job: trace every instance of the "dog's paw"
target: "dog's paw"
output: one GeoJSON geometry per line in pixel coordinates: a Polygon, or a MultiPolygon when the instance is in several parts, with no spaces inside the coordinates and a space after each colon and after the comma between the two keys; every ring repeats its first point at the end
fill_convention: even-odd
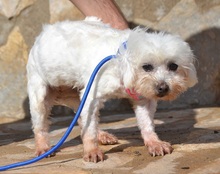
{"type": "MultiPolygon", "coordinates": [[[[39,156],[45,153],[51,149],[51,147],[47,140],[48,139],[42,138],[40,139],[36,139],[36,148],[35,155],[38,156],[39,156]]],[[[47,156],[48,157],[46,158],[51,157],[55,156],[58,151],[57,149],[56,151],[47,156]]]]}
{"type": "Polygon", "coordinates": [[[148,148],[148,150],[150,154],[151,155],[155,157],[156,156],[164,156],[166,154],[171,154],[173,150],[173,149],[170,143],[163,141],[154,141],[150,142],[146,143],[146,144],[148,148]]]}
{"type": "Polygon", "coordinates": [[[38,145],[36,148],[35,155],[38,156],[42,155],[43,154],[49,150],[50,148],[51,147],[47,144],[40,144],[42,145],[38,145]]]}
{"type": "Polygon", "coordinates": [[[87,162],[92,162],[97,163],[99,161],[104,161],[104,155],[102,151],[99,149],[97,148],[89,152],[85,153],[83,159],[87,162]]]}
{"type": "Polygon", "coordinates": [[[98,135],[98,140],[100,144],[105,145],[110,145],[117,144],[118,142],[118,141],[117,137],[107,132],[99,130],[98,135]]]}
{"type": "MultiPolygon", "coordinates": [[[[41,135],[37,135],[35,138],[36,149],[35,154],[37,156],[39,156],[45,153],[50,150],[51,147],[49,141],[47,137],[41,135]]],[[[55,153],[57,152],[53,152],[53,153],[47,156],[47,157],[51,157],[55,156],[55,153]]]]}

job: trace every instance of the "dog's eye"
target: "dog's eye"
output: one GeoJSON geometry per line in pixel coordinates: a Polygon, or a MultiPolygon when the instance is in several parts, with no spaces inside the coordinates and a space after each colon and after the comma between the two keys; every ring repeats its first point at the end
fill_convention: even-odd
{"type": "Polygon", "coordinates": [[[176,71],[178,67],[178,65],[174,63],[170,63],[169,65],[168,63],[168,69],[171,71],[176,71]]]}
{"type": "Polygon", "coordinates": [[[142,68],[147,72],[149,72],[153,70],[155,68],[150,64],[145,64],[147,65],[143,65],[142,68]]]}

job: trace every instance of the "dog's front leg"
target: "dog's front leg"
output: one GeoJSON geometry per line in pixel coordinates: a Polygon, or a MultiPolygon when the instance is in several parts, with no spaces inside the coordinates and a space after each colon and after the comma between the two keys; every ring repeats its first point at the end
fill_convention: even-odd
{"type": "Polygon", "coordinates": [[[160,140],[155,132],[154,127],[154,122],[153,122],[155,111],[156,111],[157,103],[155,100],[151,100],[143,99],[144,100],[135,101],[135,103],[134,108],[137,119],[138,125],[141,131],[141,134],[144,140],[145,145],[149,148],[148,149],[149,153],[153,156],[157,156],[161,155],[170,154],[172,151],[173,150],[170,144],[171,143],[165,142],[160,140]]]}
{"type": "Polygon", "coordinates": [[[96,99],[91,98],[93,97],[88,96],[87,100],[84,106],[83,110],[81,114],[81,127],[82,125],[81,135],[83,143],[84,151],[84,160],[90,162],[95,162],[102,161],[104,160],[104,156],[103,152],[99,149],[98,145],[98,141],[97,137],[98,133],[98,116],[100,105],[102,104],[100,100],[96,99]]]}

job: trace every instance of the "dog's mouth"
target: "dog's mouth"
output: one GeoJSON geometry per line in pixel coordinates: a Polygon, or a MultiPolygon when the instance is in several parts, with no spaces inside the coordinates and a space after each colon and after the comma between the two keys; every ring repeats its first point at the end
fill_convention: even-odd
{"type": "Polygon", "coordinates": [[[155,95],[158,100],[173,100],[177,98],[178,94],[172,91],[169,86],[165,84],[164,86],[164,84],[159,86],[155,89],[155,95]]]}
{"type": "Polygon", "coordinates": [[[168,91],[165,93],[159,93],[155,94],[156,99],[160,100],[169,101],[175,100],[180,94],[181,93],[176,93],[171,91],[170,89],[169,91],[168,91]]]}
{"type": "Polygon", "coordinates": [[[162,97],[167,96],[167,94],[164,94],[160,93],[156,95],[158,99],[159,98],[164,98],[162,97]]]}
{"type": "Polygon", "coordinates": [[[187,87],[183,85],[181,85],[177,83],[175,84],[173,84],[170,88],[167,84],[167,88],[166,85],[162,85],[162,86],[161,90],[160,88],[155,88],[155,96],[158,98],[156,99],[163,100],[170,100],[168,101],[174,100],[181,94],[185,91],[186,91],[187,87]]]}
{"type": "Polygon", "coordinates": [[[170,101],[174,100],[178,97],[173,95],[169,93],[165,95],[163,95],[159,94],[161,95],[156,95],[156,98],[157,100],[170,101]]]}

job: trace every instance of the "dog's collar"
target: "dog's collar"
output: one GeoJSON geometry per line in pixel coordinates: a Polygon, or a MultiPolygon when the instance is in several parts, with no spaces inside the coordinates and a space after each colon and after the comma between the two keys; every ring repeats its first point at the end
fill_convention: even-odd
{"type": "Polygon", "coordinates": [[[121,55],[124,54],[127,49],[127,41],[126,41],[122,43],[118,49],[117,54],[117,55],[121,55]]]}
{"type": "Polygon", "coordinates": [[[142,99],[145,98],[136,92],[134,91],[136,90],[132,89],[126,88],[125,90],[128,95],[132,98],[137,101],[142,99]]]}

